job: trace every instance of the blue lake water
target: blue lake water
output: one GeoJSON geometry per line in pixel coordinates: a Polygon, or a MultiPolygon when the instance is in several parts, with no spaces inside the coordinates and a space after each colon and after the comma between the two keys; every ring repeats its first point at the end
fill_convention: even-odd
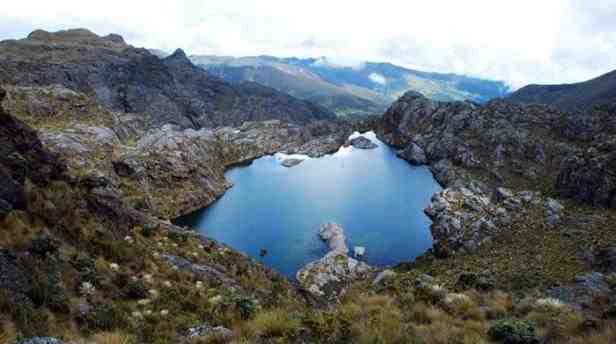
{"type": "Polygon", "coordinates": [[[326,245],[318,238],[318,230],[321,223],[333,220],[343,226],[351,252],[354,246],[366,246],[366,255],[361,259],[371,264],[381,266],[412,260],[432,246],[432,239],[429,228],[431,222],[423,212],[433,194],[441,189],[426,167],[415,167],[396,157],[395,151],[378,140],[373,135],[369,137],[380,146],[372,151],[345,147],[335,154],[316,159],[309,159],[292,168],[282,167],[279,157],[269,156],[255,160],[251,165],[233,168],[226,172],[226,177],[234,183],[234,187],[228,190],[223,197],[207,208],[178,219],[176,223],[190,226],[208,236],[246,253],[291,278],[302,265],[319,258],[327,252],[326,245]],[[259,257],[260,249],[267,249],[266,257],[259,257]]]}

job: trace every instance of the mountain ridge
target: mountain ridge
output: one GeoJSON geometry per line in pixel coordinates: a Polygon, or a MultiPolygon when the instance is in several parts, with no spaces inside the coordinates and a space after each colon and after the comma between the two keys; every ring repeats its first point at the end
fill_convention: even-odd
{"type": "Polygon", "coordinates": [[[56,84],[94,96],[98,102],[114,111],[146,114],[155,125],[170,123],[193,128],[239,125],[246,121],[274,119],[303,123],[318,119],[335,118],[334,114],[319,106],[264,86],[249,84],[230,84],[209,74],[193,65],[182,50],[178,50],[172,55],[162,59],[144,49],[128,45],[120,35],[99,36],[87,29],[72,29],[53,33],[40,30],[35,31],[26,38],[18,40],[7,40],[0,42],[0,83],[21,86],[44,86],[56,84]]]}
{"type": "Polygon", "coordinates": [[[290,94],[319,104],[335,112],[339,115],[377,113],[384,112],[387,107],[408,90],[417,91],[432,99],[443,101],[470,100],[480,102],[507,95],[508,87],[502,82],[487,80],[449,73],[437,73],[414,70],[383,62],[365,62],[359,67],[348,67],[337,65],[326,58],[298,58],[294,57],[282,58],[267,55],[239,57],[208,55],[190,55],[191,60],[212,74],[231,82],[251,80],[290,94]]]}
{"type": "Polygon", "coordinates": [[[558,84],[546,85],[532,84],[524,87],[513,93],[509,96],[509,100],[519,103],[536,103],[552,105],[565,110],[571,111],[588,110],[594,107],[601,106],[612,106],[616,107],[616,70],[614,70],[595,78],[582,82],[567,84],[558,84]]]}

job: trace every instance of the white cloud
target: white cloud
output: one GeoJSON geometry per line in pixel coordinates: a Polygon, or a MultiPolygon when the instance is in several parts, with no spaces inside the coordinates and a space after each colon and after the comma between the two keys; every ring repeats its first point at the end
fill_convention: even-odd
{"type": "Polygon", "coordinates": [[[49,4],[36,0],[20,0],[3,3],[0,15],[0,38],[21,38],[36,28],[54,30],[72,27],[87,27],[100,34],[115,32],[123,35],[131,44],[158,48],[171,51],[178,47],[195,54],[253,55],[262,54],[305,57],[326,56],[337,65],[361,66],[362,61],[386,61],[433,71],[461,73],[504,80],[517,87],[529,83],[552,83],[580,81],[616,69],[616,0],[541,0],[496,1],[492,0],[458,1],[433,0],[429,1],[387,0],[371,2],[316,0],[302,3],[285,0],[197,0],[175,1],[160,0],[140,1],[110,0],[99,2],[78,0],[56,0],[49,4]]]}
{"type": "Polygon", "coordinates": [[[383,75],[376,73],[371,73],[369,76],[370,80],[374,82],[375,83],[382,85],[386,85],[387,84],[387,80],[383,75]]]}

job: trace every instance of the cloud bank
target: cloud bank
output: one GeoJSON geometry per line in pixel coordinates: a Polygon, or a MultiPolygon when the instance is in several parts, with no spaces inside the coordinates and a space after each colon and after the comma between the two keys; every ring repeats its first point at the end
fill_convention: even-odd
{"type": "Polygon", "coordinates": [[[382,85],[386,85],[387,84],[387,80],[383,75],[376,73],[371,73],[369,76],[370,80],[374,82],[375,83],[382,85]]]}
{"type": "Polygon", "coordinates": [[[31,0],[6,2],[0,15],[0,38],[20,38],[37,28],[54,30],[85,26],[100,34],[119,33],[133,45],[172,50],[179,47],[193,54],[209,54],[241,56],[262,54],[304,57],[327,56],[329,61],[337,65],[360,66],[363,61],[382,61],[430,71],[461,73],[480,77],[503,80],[516,87],[531,83],[556,83],[582,81],[616,68],[616,1],[608,0],[589,1],[583,0],[454,1],[436,0],[429,1],[389,0],[370,2],[315,0],[301,3],[284,0],[245,1],[240,0],[132,1],[107,0],[102,2],[59,0],[49,3],[31,0]]]}

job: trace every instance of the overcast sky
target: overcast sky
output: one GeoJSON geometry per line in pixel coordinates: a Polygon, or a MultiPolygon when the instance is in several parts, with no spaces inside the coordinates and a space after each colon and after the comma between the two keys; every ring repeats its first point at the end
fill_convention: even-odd
{"type": "Polygon", "coordinates": [[[360,66],[362,61],[384,61],[431,71],[452,72],[506,81],[515,88],[530,83],[556,83],[582,81],[616,69],[616,0],[488,0],[450,1],[440,0],[414,1],[380,0],[376,1],[314,0],[307,1],[279,0],[188,0],[184,1],[158,0],[141,1],[129,0],[88,1],[84,0],[16,0],[3,2],[0,14],[0,39],[24,37],[34,29],[58,30],[74,27],[86,27],[99,34],[116,33],[123,35],[130,44],[171,51],[178,47],[190,54],[208,54],[241,56],[262,54],[305,57],[327,56],[341,65],[360,66]]]}

